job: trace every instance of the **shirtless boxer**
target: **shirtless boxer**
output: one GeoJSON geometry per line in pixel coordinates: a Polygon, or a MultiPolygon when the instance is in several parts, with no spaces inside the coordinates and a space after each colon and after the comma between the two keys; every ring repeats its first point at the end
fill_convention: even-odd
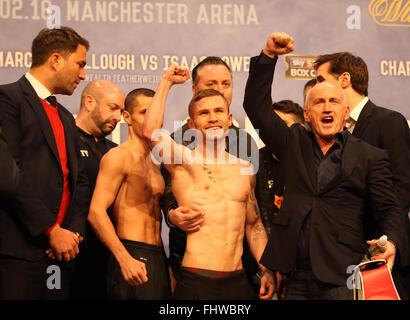
{"type": "MultiPolygon", "coordinates": [[[[165,73],[160,82],[155,95],[144,119],[143,135],[150,143],[154,155],[162,161],[171,175],[173,192],[179,205],[202,213],[204,218],[199,230],[187,233],[187,244],[178,281],[174,293],[174,299],[250,299],[255,298],[242,266],[243,235],[246,234],[250,249],[258,262],[267,242],[267,236],[259,215],[254,194],[255,179],[251,172],[251,164],[233,156],[225,151],[225,134],[232,122],[232,117],[228,109],[228,103],[221,93],[212,89],[203,90],[196,93],[190,102],[188,124],[191,129],[196,129],[197,147],[193,150],[175,143],[169,135],[163,133],[157,134],[162,126],[167,95],[172,85],[185,82],[189,78],[188,70],[172,65],[165,73]]],[[[263,271],[260,293],[260,299],[271,299],[274,289],[274,280],[272,274],[264,267],[260,266],[263,271]]]]}
{"type": "Polygon", "coordinates": [[[108,262],[107,281],[108,297],[112,299],[170,299],[169,273],[166,264],[166,259],[161,240],[161,214],[159,204],[159,200],[164,190],[164,182],[158,166],[151,163],[150,150],[146,140],[141,137],[144,116],[145,112],[152,99],[154,92],[148,89],[136,89],[128,94],[125,101],[125,109],[123,117],[129,128],[129,136],[126,142],[117,147],[112,149],[102,158],[95,190],[92,199],[88,219],[99,237],[112,253],[108,262]],[[111,207],[111,221],[107,211],[111,207]]]}

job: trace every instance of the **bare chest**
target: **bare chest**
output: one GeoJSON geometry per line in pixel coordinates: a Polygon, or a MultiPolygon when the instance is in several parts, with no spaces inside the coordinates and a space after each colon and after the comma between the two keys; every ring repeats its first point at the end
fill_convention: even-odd
{"type": "Polygon", "coordinates": [[[246,203],[251,189],[250,176],[241,174],[240,168],[238,165],[220,164],[216,165],[208,164],[194,164],[190,166],[189,170],[182,170],[174,176],[173,183],[173,189],[175,187],[188,195],[191,199],[194,197],[198,199],[203,198],[211,204],[220,200],[225,199],[229,201],[240,202],[246,203]]]}
{"type": "Polygon", "coordinates": [[[150,157],[144,158],[140,157],[135,159],[132,163],[129,163],[128,168],[128,173],[125,179],[129,189],[132,188],[134,192],[138,195],[160,196],[164,193],[165,184],[159,166],[152,163],[150,157]]]}

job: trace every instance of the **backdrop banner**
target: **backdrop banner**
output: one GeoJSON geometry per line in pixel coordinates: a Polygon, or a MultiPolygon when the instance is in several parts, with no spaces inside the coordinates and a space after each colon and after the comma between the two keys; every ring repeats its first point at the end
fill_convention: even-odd
{"type": "MultiPolygon", "coordinates": [[[[211,55],[221,56],[232,67],[234,82],[234,94],[231,111],[241,127],[245,129],[245,113],[242,108],[243,95],[251,56],[258,55],[263,47],[269,34],[276,31],[285,31],[295,38],[295,51],[291,54],[280,57],[275,76],[273,92],[273,100],[290,99],[303,105],[302,90],[306,81],[316,75],[311,65],[314,57],[320,54],[347,51],[362,57],[368,65],[370,75],[369,96],[377,104],[400,112],[410,120],[409,96],[410,80],[410,0],[380,0],[325,1],[319,0],[304,1],[296,0],[220,0],[216,2],[200,0],[161,1],[59,0],[0,0],[0,84],[13,82],[29,69],[31,62],[30,43],[41,28],[69,25],[90,41],[91,46],[87,57],[86,78],[71,96],[62,96],[58,98],[74,115],[78,112],[81,92],[87,82],[97,79],[107,79],[119,85],[126,94],[137,87],[147,87],[155,90],[161,75],[170,64],[175,63],[192,69],[202,58],[211,55]]],[[[165,116],[164,127],[172,133],[175,120],[183,121],[187,116],[187,106],[192,94],[190,81],[184,85],[178,86],[171,91],[165,116]]],[[[127,138],[127,127],[122,123],[111,138],[118,143],[127,138]]]]}

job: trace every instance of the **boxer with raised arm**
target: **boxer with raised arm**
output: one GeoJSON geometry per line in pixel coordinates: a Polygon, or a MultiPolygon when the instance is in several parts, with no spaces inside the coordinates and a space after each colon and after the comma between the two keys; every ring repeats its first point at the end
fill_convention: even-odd
{"type": "MultiPolygon", "coordinates": [[[[229,112],[228,103],[221,93],[212,89],[203,90],[196,93],[190,102],[188,124],[191,129],[196,129],[197,147],[193,150],[175,143],[170,136],[159,131],[162,126],[166,100],[170,89],[174,84],[183,83],[189,78],[188,70],[174,65],[167,70],[161,80],[151,104],[146,113],[143,128],[143,135],[149,142],[155,156],[161,160],[171,175],[173,192],[179,205],[202,213],[204,218],[198,231],[187,233],[187,244],[180,274],[174,293],[174,299],[250,299],[255,298],[242,266],[241,262],[243,238],[246,234],[250,249],[258,262],[267,242],[267,237],[259,213],[254,194],[255,179],[252,173],[251,164],[235,157],[225,151],[225,135],[232,122],[232,116],[229,112]]],[[[273,275],[264,267],[260,266],[263,271],[260,293],[260,299],[271,299],[274,289],[273,275]]]]}
{"type": "Polygon", "coordinates": [[[122,115],[129,128],[129,136],[127,141],[105,154],[101,161],[95,189],[92,199],[88,218],[97,235],[112,253],[108,261],[107,280],[108,297],[114,299],[166,299],[170,298],[169,276],[161,239],[161,214],[158,200],[163,193],[165,185],[159,167],[151,161],[150,152],[146,139],[142,138],[142,126],[145,112],[152,99],[154,92],[148,89],[136,89],[129,93],[125,101],[125,110],[122,115]],[[107,211],[112,206],[111,221],[107,211]]]}

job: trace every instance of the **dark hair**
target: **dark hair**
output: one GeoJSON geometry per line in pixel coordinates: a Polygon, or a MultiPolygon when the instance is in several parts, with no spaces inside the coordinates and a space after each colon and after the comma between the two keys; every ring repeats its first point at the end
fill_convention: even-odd
{"type": "Polygon", "coordinates": [[[133,103],[136,98],[141,95],[148,97],[152,97],[155,95],[155,91],[152,90],[147,88],[137,88],[128,93],[125,100],[125,106],[124,110],[129,111],[127,112],[132,113],[135,106],[135,104],[133,103]]]}
{"type": "Polygon", "coordinates": [[[47,28],[42,29],[39,33],[33,40],[31,49],[32,55],[32,68],[43,64],[49,58],[52,53],[57,52],[66,57],[77,50],[78,45],[83,45],[88,51],[89,47],[89,42],[70,27],[61,26],[60,28],[49,29],[47,28]]]}
{"type": "Polygon", "coordinates": [[[309,80],[305,83],[304,87],[304,91],[307,89],[305,88],[312,87],[317,83],[317,82],[318,81],[314,78],[309,80]]]}
{"type": "Polygon", "coordinates": [[[225,97],[219,91],[212,89],[205,89],[199,91],[195,93],[191,100],[189,104],[188,111],[190,119],[191,118],[193,118],[193,110],[197,102],[206,97],[218,96],[222,97],[227,107],[228,113],[229,111],[229,104],[225,97]]]}
{"type": "Polygon", "coordinates": [[[199,71],[206,65],[223,65],[228,69],[232,77],[232,72],[230,68],[226,62],[222,59],[220,57],[214,56],[209,56],[197,64],[192,71],[192,80],[195,87],[198,84],[199,80],[199,71]]]}
{"type": "Polygon", "coordinates": [[[367,66],[363,59],[348,52],[340,52],[331,54],[321,55],[316,59],[315,66],[316,71],[320,66],[325,63],[330,62],[329,72],[333,74],[338,78],[342,73],[347,72],[350,74],[352,86],[354,90],[358,93],[362,95],[368,95],[368,86],[369,76],[367,66]]]}
{"type": "Polygon", "coordinates": [[[295,117],[298,123],[303,124],[304,122],[304,116],[302,107],[298,104],[290,100],[280,100],[282,101],[275,102],[272,106],[274,110],[276,110],[289,114],[293,114],[295,117]]]}

